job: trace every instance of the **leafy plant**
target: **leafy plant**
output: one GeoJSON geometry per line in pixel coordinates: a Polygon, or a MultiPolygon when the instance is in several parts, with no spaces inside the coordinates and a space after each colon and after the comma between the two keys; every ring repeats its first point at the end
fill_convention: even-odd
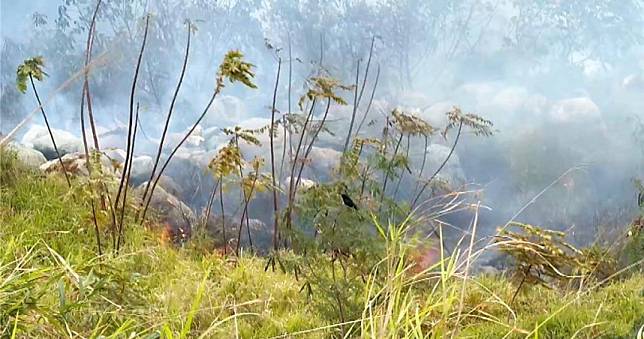
{"type": "MultiPolygon", "coordinates": [[[[302,125],[298,141],[292,161],[290,174],[289,187],[287,195],[287,203],[285,215],[285,224],[287,231],[291,232],[292,224],[292,215],[294,207],[294,201],[301,178],[304,167],[306,165],[308,157],[321,131],[323,130],[329,111],[332,101],[343,106],[347,102],[335,92],[339,90],[351,90],[351,86],[342,85],[339,81],[333,78],[319,76],[317,77],[312,77],[308,82],[309,87],[305,95],[300,98],[299,103],[300,109],[305,110],[305,103],[311,107],[302,125]],[[309,132],[307,128],[311,125],[314,111],[317,102],[326,99],[326,106],[322,118],[317,124],[312,127],[313,131],[309,132]],[[312,133],[309,143],[304,150],[303,157],[300,159],[300,153],[304,145],[304,137],[307,132],[312,133]],[[299,163],[299,169],[296,176],[296,169],[299,163]]],[[[293,125],[292,121],[289,126],[293,125]]]]}
{"type": "Polygon", "coordinates": [[[448,123],[441,134],[446,138],[448,132],[455,128],[457,129],[456,136],[448,154],[442,163],[430,177],[426,181],[425,179],[423,185],[416,195],[411,204],[412,208],[416,206],[419,200],[426,189],[432,182],[447,163],[451,157],[460,139],[463,126],[469,127],[476,136],[491,136],[494,132],[492,129],[493,123],[490,121],[472,113],[463,113],[460,108],[454,107],[453,109],[446,113],[448,123]]]}
{"type": "Polygon", "coordinates": [[[224,59],[219,68],[219,71],[217,75],[217,93],[225,86],[224,80],[226,79],[232,83],[238,81],[250,88],[257,88],[253,81],[255,74],[252,69],[253,69],[254,65],[244,61],[242,52],[236,50],[232,50],[225,55],[224,59]]]}
{"type": "MultiPolygon", "coordinates": [[[[399,136],[395,144],[394,150],[391,157],[384,166],[380,166],[385,174],[381,192],[381,204],[384,199],[386,194],[387,185],[389,177],[398,175],[396,169],[404,169],[411,174],[411,170],[408,163],[409,159],[408,154],[404,156],[399,156],[399,150],[403,139],[406,135],[408,139],[413,136],[423,136],[427,138],[434,134],[434,129],[431,125],[415,115],[401,111],[397,108],[391,112],[391,117],[390,121],[398,132],[399,136]]],[[[404,172],[403,170],[399,176],[399,184],[404,172]]],[[[409,144],[406,149],[409,150],[409,144]]]]}
{"type": "Polygon", "coordinates": [[[29,80],[47,128],[51,141],[64,174],[69,186],[71,187],[71,181],[63,163],[61,154],[59,151],[45,111],[35,86],[34,79],[42,82],[47,75],[42,69],[44,66],[44,61],[41,55],[24,60],[22,64],[18,66],[16,74],[17,74],[16,81],[18,90],[24,94],[27,90],[27,80],[29,80]]]}
{"type": "Polygon", "coordinates": [[[48,74],[41,69],[44,67],[44,60],[42,56],[37,56],[32,58],[24,60],[23,64],[19,65],[16,73],[17,75],[16,82],[18,90],[23,93],[26,93],[27,89],[27,81],[33,78],[39,81],[43,81],[48,74]]]}
{"type": "Polygon", "coordinates": [[[514,299],[524,283],[539,284],[546,286],[552,286],[558,284],[567,284],[573,281],[577,281],[581,284],[588,280],[607,277],[611,274],[613,269],[612,260],[606,252],[596,248],[591,248],[583,250],[578,249],[564,240],[566,236],[564,232],[543,229],[535,226],[516,222],[512,222],[509,226],[517,228],[523,232],[514,232],[505,228],[501,229],[495,240],[500,250],[513,258],[515,266],[514,270],[520,281],[514,299]]]}
{"type": "Polygon", "coordinates": [[[139,218],[141,223],[144,222],[154,191],[163,173],[176,153],[190,136],[206,115],[217,96],[225,86],[225,79],[232,83],[238,81],[251,88],[256,88],[256,86],[252,81],[254,74],[252,70],[253,65],[243,60],[243,55],[240,51],[232,50],[227,53],[219,67],[216,77],[216,84],[212,94],[202,113],[197,119],[192,126],[172,151],[162,166],[155,180],[151,183],[152,187],[146,201],[144,202],[142,211],[139,218]]]}

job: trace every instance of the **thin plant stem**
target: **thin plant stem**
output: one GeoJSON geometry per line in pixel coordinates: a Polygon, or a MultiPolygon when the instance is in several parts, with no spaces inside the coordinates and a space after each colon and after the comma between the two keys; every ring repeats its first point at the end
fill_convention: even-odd
{"type": "MultiPolygon", "coordinates": [[[[189,54],[191,38],[191,27],[188,23],[188,34],[185,53],[181,71],[179,79],[172,98],[171,103],[169,107],[161,137],[158,148],[155,158],[153,167],[148,180],[148,183],[152,182],[154,178],[159,162],[167,133],[169,126],[170,121],[179,91],[181,87],[183,81],[187,66],[189,54]]],[[[142,203],[145,201],[149,192],[150,185],[146,185],[142,198],[142,203]]]]}
{"type": "Polygon", "coordinates": [[[225,213],[223,195],[223,185],[224,185],[222,176],[220,176],[219,181],[219,193],[220,207],[222,222],[222,232],[224,248],[224,255],[226,254],[227,250],[227,241],[225,223],[225,213]]]}
{"type": "Polygon", "coordinates": [[[245,197],[244,207],[241,218],[239,228],[237,243],[236,251],[236,255],[239,256],[239,252],[241,248],[241,235],[243,227],[244,217],[246,217],[246,225],[249,239],[249,243],[252,251],[252,241],[251,237],[249,224],[248,219],[248,208],[252,195],[254,191],[258,176],[260,171],[256,172],[248,196],[244,195],[245,197]]]}
{"type": "MultiPolygon", "coordinates": [[[[393,197],[394,201],[396,200],[399,189],[401,185],[402,180],[405,174],[405,171],[401,171],[401,173],[398,179],[395,190],[394,191],[393,197]]],[[[405,158],[409,160],[410,144],[410,135],[407,135],[405,154],[405,158]]]]}
{"type": "Polygon", "coordinates": [[[382,204],[385,195],[388,182],[389,175],[392,169],[393,162],[395,161],[395,156],[396,158],[401,143],[403,138],[404,134],[401,132],[397,142],[392,156],[391,161],[389,161],[383,182],[381,196],[380,203],[382,204]]]}
{"type": "MultiPolygon", "coordinates": [[[[281,59],[278,59],[278,67],[274,89],[271,111],[271,124],[269,132],[270,142],[271,165],[273,204],[274,215],[273,236],[273,249],[276,251],[278,247],[278,242],[279,226],[278,222],[279,216],[279,205],[277,191],[277,185],[275,165],[274,136],[276,131],[275,124],[276,100],[281,68],[281,59]]],[[[286,138],[286,134],[282,137],[286,138]]]]}
{"type": "MultiPolygon", "coordinates": [[[[144,33],[140,51],[138,57],[130,94],[130,108],[128,124],[128,131],[126,152],[126,156],[118,190],[116,195],[114,207],[118,208],[123,189],[126,184],[127,169],[130,165],[131,159],[130,157],[133,146],[131,143],[132,139],[132,134],[133,124],[135,123],[134,114],[134,101],[137,82],[141,63],[147,40],[150,16],[148,15],[146,18],[144,33]]],[[[119,233],[115,250],[119,247],[120,233],[120,224],[119,227],[119,233]]],[[[117,225],[113,226],[117,228],[117,225]]]]}
{"type": "MultiPolygon", "coordinates": [[[[117,240],[116,252],[118,255],[124,235],[124,216],[127,205],[127,196],[130,180],[132,166],[131,161],[127,169],[127,173],[126,177],[124,190],[123,195],[123,199],[119,222],[119,237],[117,240]]],[[[129,157],[132,158],[134,153],[134,148],[135,144],[138,125],[139,107],[139,103],[137,103],[136,112],[136,117],[134,125],[134,131],[133,131],[131,144],[132,144],[129,157]]],[[[126,170],[124,167],[124,171],[126,170]]]]}
{"type": "Polygon", "coordinates": [[[441,164],[428,180],[424,184],[414,199],[411,205],[413,210],[421,196],[428,186],[436,176],[443,168],[451,157],[459,141],[460,136],[462,131],[463,124],[462,120],[460,120],[455,140],[447,156],[441,164]]]}
{"type": "Polygon", "coordinates": [[[46,114],[45,113],[43,106],[38,93],[35,86],[32,75],[30,73],[29,76],[30,82],[41,111],[44,120],[53,146],[57,156],[59,163],[64,174],[66,180],[69,187],[71,187],[71,182],[60,153],[58,148],[46,114]]]}
{"type": "Polygon", "coordinates": [[[359,104],[358,93],[359,91],[358,86],[360,71],[360,60],[357,61],[356,72],[354,90],[354,97],[353,108],[350,122],[349,126],[349,130],[346,137],[343,149],[343,154],[347,151],[350,141],[357,112],[359,104]]]}
{"type": "Polygon", "coordinates": [[[324,124],[326,121],[330,107],[331,103],[331,99],[327,99],[327,105],[319,126],[315,131],[304,154],[297,177],[296,183],[293,194],[295,196],[299,184],[301,180],[301,176],[307,159],[311,151],[313,146],[319,135],[319,134],[323,128],[324,124]]]}
{"type": "Polygon", "coordinates": [[[311,104],[310,110],[307,116],[300,135],[297,147],[295,148],[295,152],[294,157],[292,160],[292,165],[290,175],[288,196],[287,197],[287,208],[285,216],[286,220],[286,228],[290,230],[292,223],[292,212],[294,196],[294,184],[295,184],[293,176],[294,176],[299,154],[303,141],[306,130],[311,119],[316,102],[316,99],[314,98],[311,104]]]}
{"type": "Polygon", "coordinates": [[[211,213],[212,207],[220,182],[219,180],[215,180],[211,194],[208,201],[205,216],[205,225],[209,221],[211,213]]]}
{"type": "MultiPolygon", "coordinates": [[[[84,79],[83,91],[82,95],[85,95],[87,104],[89,121],[93,139],[94,147],[97,151],[100,151],[98,136],[95,123],[90,92],[88,73],[89,70],[87,66],[90,64],[95,34],[96,20],[99,8],[101,4],[101,0],[98,0],[93,14],[88,34],[86,49],[85,61],[84,66],[85,66],[84,79]]],[[[83,137],[85,132],[83,123],[83,137]]]]}
{"type": "Polygon", "coordinates": [[[152,184],[151,190],[144,205],[143,211],[139,221],[141,224],[143,223],[150,204],[153,193],[163,173],[169,164],[173,157],[185,142],[190,136],[199,124],[203,119],[212,105],[216,97],[219,92],[219,87],[213,93],[202,113],[198,118],[190,129],[175,147],[166,160],[160,170],[156,178],[152,184]]]}
{"type": "Polygon", "coordinates": [[[363,126],[367,118],[371,108],[377,87],[379,82],[380,72],[380,65],[378,65],[376,76],[374,83],[374,84],[367,107],[358,127],[356,130],[354,137],[357,137],[363,126]]]}

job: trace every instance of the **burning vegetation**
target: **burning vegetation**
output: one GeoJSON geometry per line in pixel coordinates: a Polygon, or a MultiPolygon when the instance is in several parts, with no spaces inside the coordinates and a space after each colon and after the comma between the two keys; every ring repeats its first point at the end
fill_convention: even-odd
{"type": "MultiPolygon", "coordinates": [[[[22,133],[32,115],[22,115],[16,126],[0,139],[0,337],[280,338],[293,337],[442,338],[442,337],[627,337],[644,335],[644,189],[639,178],[616,179],[579,150],[607,139],[618,128],[603,121],[593,101],[573,98],[553,104],[542,126],[525,122],[518,126],[517,139],[505,139],[507,154],[490,159],[503,163],[493,181],[501,177],[508,187],[487,188],[485,183],[471,181],[468,164],[477,163],[482,167],[507,124],[455,104],[414,108],[413,98],[402,101],[417,76],[414,55],[438,56],[439,49],[446,60],[479,48],[480,39],[470,41],[466,27],[456,32],[457,40],[441,46],[438,34],[419,45],[409,40],[426,29],[424,23],[456,28],[467,24],[478,10],[473,5],[465,23],[447,12],[458,12],[459,6],[443,9],[417,4],[407,8],[395,1],[347,2],[339,11],[348,25],[351,9],[383,20],[366,23],[359,14],[354,20],[369,32],[367,48],[356,50],[329,41],[328,55],[323,34],[320,34],[319,51],[294,52],[309,44],[263,36],[263,52],[271,56],[256,62],[258,50],[225,49],[194,42],[200,33],[212,44],[214,30],[199,20],[184,20],[181,31],[165,15],[136,12],[139,2],[68,1],[59,8],[58,33],[83,41],[83,52],[74,59],[80,69],[50,93],[50,99],[79,79],[78,136],[52,127],[49,101],[35,81],[44,82],[63,60],[23,56],[24,62],[15,68],[15,90],[32,93],[45,126],[22,133]],[[238,97],[271,103],[261,108],[263,114],[229,124],[230,112],[238,97]],[[597,198],[595,192],[614,183],[627,182],[636,199],[597,198]],[[173,47],[184,37],[177,69],[159,74],[160,59],[175,57],[173,47]],[[122,112],[110,114],[117,127],[107,130],[107,103],[120,96],[122,112]],[[615,209],[598,216],[598,209],[587,204],[591,200],[615,209]],[[396,29],[382,36],[372,22],[396,29]],[[398,96],[396,104],[383,104],[379,96],[398,96]],[[344,72],[342,61],[353,57],[351,73],[344,72]],[[120,27],[122,20],[128,28],[101,33],[107,26],[120,27]],[[610,178],[610,183],[589,184],[594,178],[610,178]],[[581,148],[559,146],[573,139],[581,148]],[[589,162],[566,167],[572,158],[589,162]],[[512,191],[512,199],[500,200],[498,195],[512,191]],[[589,130],[574,136],[581,122],[589,130]],[[66,11],[75,6],[77,21],[66,11]],[[199,76],[188,72],[197,63],[199,76]],[[156,89],[174,79],[171,87],[156,89]],[[307,72],[293,72],[294,65],[307,72]]],[[[199,12],[211,9],[227,20],[256,20],[263,17],[266,34],[276,27],[283,31],[304,31],[274,17],[273,7],[289,6],[280,1],[239,1],[215,5],[203,2],[158,2],[153,7],[167,15],[186,7],[199,12]]],[[[560,13],[550,8],[510,2],[548,27],[546,18],[589,9],[581,1],[560,13]]],[[[515,54],[529,47],[530,24],[516,18],[513,38],[505,37],[515,54]]],[[[622,158],[639,159],[644,163],[644,153],[614,142],[633,155],[600,157],[632,164],[622,158]]],[[[644,124],[634,118],[634,142],[644,150],[644,124]]],[[[223,32],[241,46],[255,31],[223,32]]],[[[325,13],[305,0],[297,10],[325,13]]],[[[579,55],[557,49],[552,54],[572,60],[579,55]]],[[[47,25],[45,17],[34,15],[36,29],[47,25]]],[[[578,41],[570,41],[561,48],[576,48],[578,41]]]]}

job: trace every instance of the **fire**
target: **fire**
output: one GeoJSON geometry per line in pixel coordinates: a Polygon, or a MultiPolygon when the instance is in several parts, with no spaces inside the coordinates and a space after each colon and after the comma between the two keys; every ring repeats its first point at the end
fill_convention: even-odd
{"type": "Polygon", "coordinates": [[[413,262],[413,266],[411,270],[412,273],[419,273],[428,268],[439,262],[440,258],[440,249],[435,246],[435,244],[420,244],[411,252],[410,257],[411,261],[413,262]]]}
{"type": "Polygon", "coordinates": [[[173,243],[173,237],[174,239],[172,227],[168,224],[166,223],[162,228],[159,237],[160,242],[165,245],[169,245],[173,243]]]}

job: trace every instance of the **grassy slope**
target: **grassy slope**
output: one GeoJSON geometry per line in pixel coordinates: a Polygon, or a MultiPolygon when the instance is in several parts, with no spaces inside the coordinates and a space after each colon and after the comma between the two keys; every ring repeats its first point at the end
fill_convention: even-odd
{"type": "MultiPolygon", "coordinates": [[[[154,233],[131,226],[126,249],[117,257],[107,256],[97,259],[95,240],[88,207],[76,190],[69,190],[61,178],[44,178],[12,165],[8,168],[2,169],[2,185],[0,202],[0,338],[15,332],[18,337],[96,337],[100,335],[126,337],[132,334],[137,337],[181,337],[181,332],[196,336],[205,332],[204,337],[228,337],[237,331],[241,337],[268,337],[328,326],[339,322],[332,299],[316,296],[311,300],[299,290],[303,284],[292,275],[264,270],[265,259],[245,256],[235,264],[218,255],[192,248],[178,250],[163,244],[154,233]]],[[[458,329],[461,337],[502,337],[515,326],[513,336],[522,337],[551,315],[551,319],[539,328],[539,338],[571,337],[577,332],[578,337],[632,337],[639,326],[644,325],[644,276],[639,274],[588,293],[563,295],[556,291],[533,287],[520,294],[512,307],[518,320],[508,320],[508,312],[501,301],[509,301],[516,287],[503,278],[481,277],[471,283],[464,298],[463,316],[455,327],[458,302],[442,300],[450,307],[437,318],[458,329]]],[[[336,328],[307,333],[304,337],[330,337],[336,328]]],[[[425,298],[425,291],[420,287],[412,292],[419,304],[433,299],[425,298]]],[[[361,309],[362,300],[347,300],[348,306],[361,309]]],[[[460,281],[454,290],[460,292],[460,281]]],[[[354,295],[364,295],[358,289],[354,295]]]]}

